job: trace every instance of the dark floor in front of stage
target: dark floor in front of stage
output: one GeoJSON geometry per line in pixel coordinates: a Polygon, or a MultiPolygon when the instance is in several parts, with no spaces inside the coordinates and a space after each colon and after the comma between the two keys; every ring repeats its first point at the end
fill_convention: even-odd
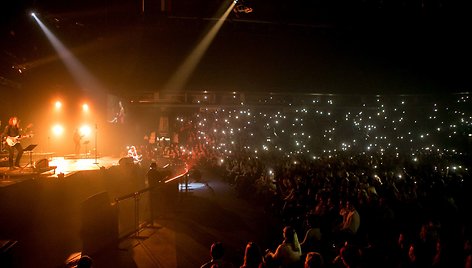
{"type": "MultiPolygon", "coordinates": [[[[262,208],[251,204],[237,197],[232,187],[223,181],[215,174],[204,172],[201,187],[192,189],[187,193],[181,192],[175,209],[167,212],[154,221],[154,225],[143,229],[139,234],[128,236],[116,247],[93,254],[94,267],[198,267],[209,259],[209,247],[213,241],[222,241],[226,248],[226,257],[236,265],[241,264],[245,246],[248,241],[254,241],[260,244],[263,249],[274,246],[270,244],[274,237],[280,236],[280,226],[272,216],[264,213],[262,208]]],[[[81,223],[80,210],[81,203],[90,196],[106,190],[111,199],[144,188],[144,171],[140,170],[126,171],[118,167],[110,170],[81,172],[62,180],[56,179],[32,179],[6,187],[0,188],[0,240],[14,240],[19,242],[2,258],[4,263],[9,263],[13,267],[63,267],[66,260],[70,255],[82,251],[82,243],[79,233],[81,223]]]]}

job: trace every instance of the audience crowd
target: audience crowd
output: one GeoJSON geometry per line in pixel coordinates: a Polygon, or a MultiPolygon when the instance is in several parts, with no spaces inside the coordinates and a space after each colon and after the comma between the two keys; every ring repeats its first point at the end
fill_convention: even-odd
{"type": "MultiPolygon", "coordinates": [[[[321,108],[288,108],[277,111],[273,108],[252,108],[208,110],[177,118],[174,128],[177,135],[162,149],[146,150],[151,153],[165,150],[167,156],[181,158],[194,167],[219,172],[226,181],[234,186],[240,197],[255,203],[264,203],[266,211],[280,218],[284,224],[283,239],[276,248],[263,251],[258,245],[276,243],[265,241],[251,242],[246,245],[245,256],[238,265],[247,267],[472,267],[471,191],[470,167],[472,116],[469,95],[459,95],[441,102],[416,101],[412,106],[404,96],[395,106],[394,101],[378,98],[374,105],[345,106],[336,107],[331,99],[321,108]]],[[[229,267],[221,261],[213,260],[201,267],[229,267]]],[[[222,258],[223,245],[218,243],[212,246],[218,249],[218,258],[222,258]]]]}

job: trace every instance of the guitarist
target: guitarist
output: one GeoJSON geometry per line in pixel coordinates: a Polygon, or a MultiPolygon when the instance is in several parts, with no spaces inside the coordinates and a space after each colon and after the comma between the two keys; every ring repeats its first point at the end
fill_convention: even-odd
{"type": "Polygon", "coordinates": [[[6,146],[9,152],[9,164],[10,170],[12,170],[20,167],[20,161],[23,154],[23,148],[19,141],[20,136],[19,121],[17,117],[11,117],[8,122],[8,124],[5,128],[4,133],[3,131],[3,136],[12,141],[14,142],[12,143],[7,143],[7,145],[6,146]],[[13,164],[14,150],[15,148],[17,151],[17,155],[14,163],[13,164]],[[9,144],[14,144],[12,145],[9,144]]]}

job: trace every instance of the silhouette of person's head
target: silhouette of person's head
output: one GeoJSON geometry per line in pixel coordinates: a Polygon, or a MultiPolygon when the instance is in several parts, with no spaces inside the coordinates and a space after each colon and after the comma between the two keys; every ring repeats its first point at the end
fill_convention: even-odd
{"type": "Polygon", "coordinates": [[[252,242],[248,242],[246,246],[244,260],[244,265],[247,267],[258,267],[259,265],[262,261],[262,255],[261,251],[259,247],[256,243],[252,242]]]}
{"type": "Polygon", "coordinates": [[[296,233],[293,227],[289,226],[286,226],[283,230],[284,240],[287,242],[292,243],[294,242],[296,237],[296,233]]]}
{"type": "Polygon", "coordinates": [[[308,253],[307,253],[305,261],[304,268],[319,268],[324,267],[324,261],[322,256],[317,252],[310,252],[308,253]]]}
{"type": "Polygon", "coordinates": [[[91,268],[92,266],[92,260],[89,256],[85,255],[83,255],[79,260],[77,266],[77,268],[91,268]]]}
{"type": "Polygon", "coordinates": [[[212,244],[210,251],[211,256],[214,260],[222,258],[224,254],[224,250],[223,245],[221,242],[216,242],[212,244]]]}

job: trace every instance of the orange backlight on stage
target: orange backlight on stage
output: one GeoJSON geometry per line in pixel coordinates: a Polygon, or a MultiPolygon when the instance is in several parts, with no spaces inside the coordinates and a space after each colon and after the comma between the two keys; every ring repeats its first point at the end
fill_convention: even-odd
{"type": "Polygon", "coordinates": [[[82,109],[84,112],[88,112],[89,111],[89,107],[88,104],[83,104],[82,107],[82,109]]]}
{"type": "Polygon", "coordinates": [[[62,105],[62,102],[61,101],[56,101],[55,104],[56,111],[57,110],[61,109],[62,105]]]}
{"type": "Polygon", "coordinates": [[[53,134],[57,136],[61,136],[62,135],[64,131],[64,127],[62,125],[58,124],[57,124],[53,126],[52,129],[53,134]]]}
{"type": "Polygon", "coordinates": [[[90,126],[86,125],[84,125],[80,127],[79,132],[80,130],[80,135],[83,136],[89,136],[91,134],[91,130],[90,126]]]}

